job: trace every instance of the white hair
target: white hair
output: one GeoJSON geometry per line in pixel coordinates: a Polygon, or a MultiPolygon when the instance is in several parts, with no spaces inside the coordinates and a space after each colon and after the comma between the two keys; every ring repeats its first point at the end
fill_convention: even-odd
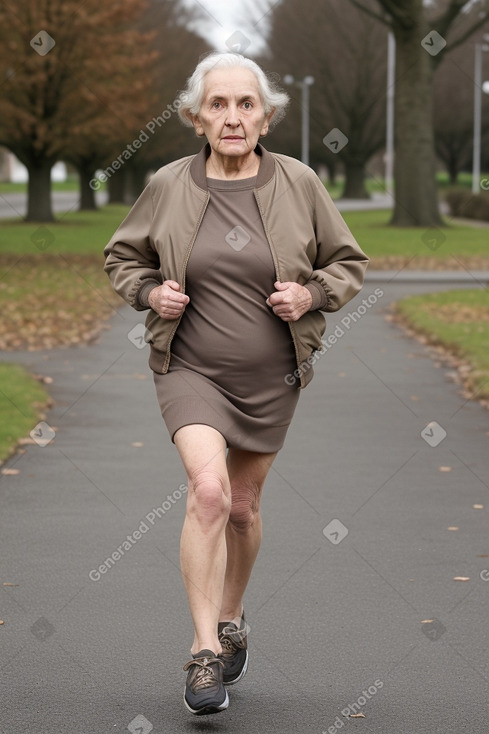
{"type": "Polygon", "coordinates": [[[266,116],[273,110],[275,110],[270,124],[273,128],[284,116],[290,100],[289,96],[277,87],[274,75],[267,75],[256,62],[240,54],[232,52],[220,53],[212,52],[200,61],[193,73],[188,79],[186,89],[179,95],[181,103],[178,109],[179,116],[184,125],[192,128],[192,122],[189,116],[198,114],[203,100],[205,79],[206,75],[214,69],[231,68],[244,68],[253,72],[257,81],[266,116]]]}

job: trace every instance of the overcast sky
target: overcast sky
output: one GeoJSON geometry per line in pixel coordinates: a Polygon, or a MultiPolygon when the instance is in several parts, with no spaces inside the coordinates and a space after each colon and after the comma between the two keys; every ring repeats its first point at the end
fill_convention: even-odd
{"type": "Polygon", "coordinates": [[[263,35],[267,29],[266,15],[268,11],[275,3],[271,0],[233,0],[184,0],[189,7],[199,9],[203,18],[203,28],[199,22],[198,32],[220,51],[234,50],[245,52],[247,56],[262,52],[264,46],[263,35]]]}

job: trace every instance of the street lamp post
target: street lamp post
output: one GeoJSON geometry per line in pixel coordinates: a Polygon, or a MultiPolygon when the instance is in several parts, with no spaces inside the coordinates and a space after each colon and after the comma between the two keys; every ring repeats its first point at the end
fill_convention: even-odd
{"type": "MultiPolygon", "coordinates": [[[[301,160],[305,165],[309,165],[309,105],[309,88],[314,82],[314,78],[311,76],[306,76],[301,81],[297,81],[296,84],[301,88],[302,94],[302,102],[301,100],[302,112],[301,141],[301,160]]],[[[283,79],[285,84],[290,85],[294,84],[296,79],[291,75],[285,75],[283,79]]]]}
{"type": "Polygon", "coordinates": [[[489,51],[489,34],[484,34],[483,39],[484,43],[475,43],[475,50],[474,73],[474,123],[473,146],[472,192],[475,194],[479,192],[480,181],[481,153],[482,102],[482,92],[487,90],[486,83],[482,84],[482,64],[483,52],[489,51]]]}
{"type": "Polygon", "coordinates": [[[393,180],[394,178],[394,113],[395,91],[395,60],[396,46],[394,34],[391,31],[388,36],[388,55],[387,88],[386,133],[385,181],[386,193],[393,198],[394,192],[393,180]]]}

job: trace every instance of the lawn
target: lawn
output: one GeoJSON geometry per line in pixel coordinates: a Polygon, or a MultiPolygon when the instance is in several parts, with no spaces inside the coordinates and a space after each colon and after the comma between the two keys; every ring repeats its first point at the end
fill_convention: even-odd
{"type": "Polygon", "coordinates": [[[427,269],[434,270],[489,269],[489,227],[480,227],[446,221],[445,227],[433,229],[415,228],[393,228],[388,226],[390,212],[385,209],[361,212],[344,212],[342,215],[361,246],[372,259],[370,269],[398,269],[403,267],[420,270],[427,269]]]}
{"type": "Polygon", "coordinates": [[[20,437],[26,436],[42,416],[42,412],[49,403],[49,397],[40,382],[26,373],[21,366],[13,364],[0,364],[0,463],[13,452],[20,437]]]}
{"type": "Polygon", "coordinates": [[[21,255],[45,253],[49,254],[58,253],[69,255],[97,255],[101,258],[104,247],[128,211],[128,207],[120,205],[111,205],[94,212],[75,212],[59,216],[56,222],[47,224],[27,223],[22,220],[0,220],[0,255],[4,253],[21,255]]]}
{"type": "Polygon", "coordinates": [[[395,312],[401,322],[426,338],[430,344],[441,346],[459,359],[460,362],[470,365],[470,369],[462,369],[463,380],[470,395],[479,399],[489,400],[489,293],[487,289],[479,290],[455,290],[404,298],[395,305],[395,312]]]}

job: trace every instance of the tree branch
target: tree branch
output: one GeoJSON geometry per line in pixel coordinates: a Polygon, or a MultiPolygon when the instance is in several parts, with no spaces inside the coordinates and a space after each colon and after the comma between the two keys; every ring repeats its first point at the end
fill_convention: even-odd
{"type": "Polygon", "coordinates": [[[360,9],[368,15],[372,17],[381,22],[388,27],[391,28],[391,24],[386,18],[367,7],[362,3],[358,0],[349,0],[351,4],[360,9]]]}
{"type": "Polygon", "coordinates": [[[411,28],[414,23],[412,11],[412,3],[408,0],[404,0],[404,3],[399,0],[377,0],[387,13],[391,16],[393,23],[401,26],[404,28],[411,28]]]}
{"type": "Polygon", "coordinates": [[[456,18],[458,17],[462,9],[466,4],[466,0],[451,0],[451,1],[446,9],[438,18],[433,21],[433,25],[442,36],[445,37],[456,18]]]}
{"type": "Polygon", "coordinates": [[[449,47],[447,47],[447,50],[450,51],[464,43],[470,36],[487,23],[489,19],[488,17],[484,17],[475,23],[458,37],[454,41],[450,41],[449,47]]]}

